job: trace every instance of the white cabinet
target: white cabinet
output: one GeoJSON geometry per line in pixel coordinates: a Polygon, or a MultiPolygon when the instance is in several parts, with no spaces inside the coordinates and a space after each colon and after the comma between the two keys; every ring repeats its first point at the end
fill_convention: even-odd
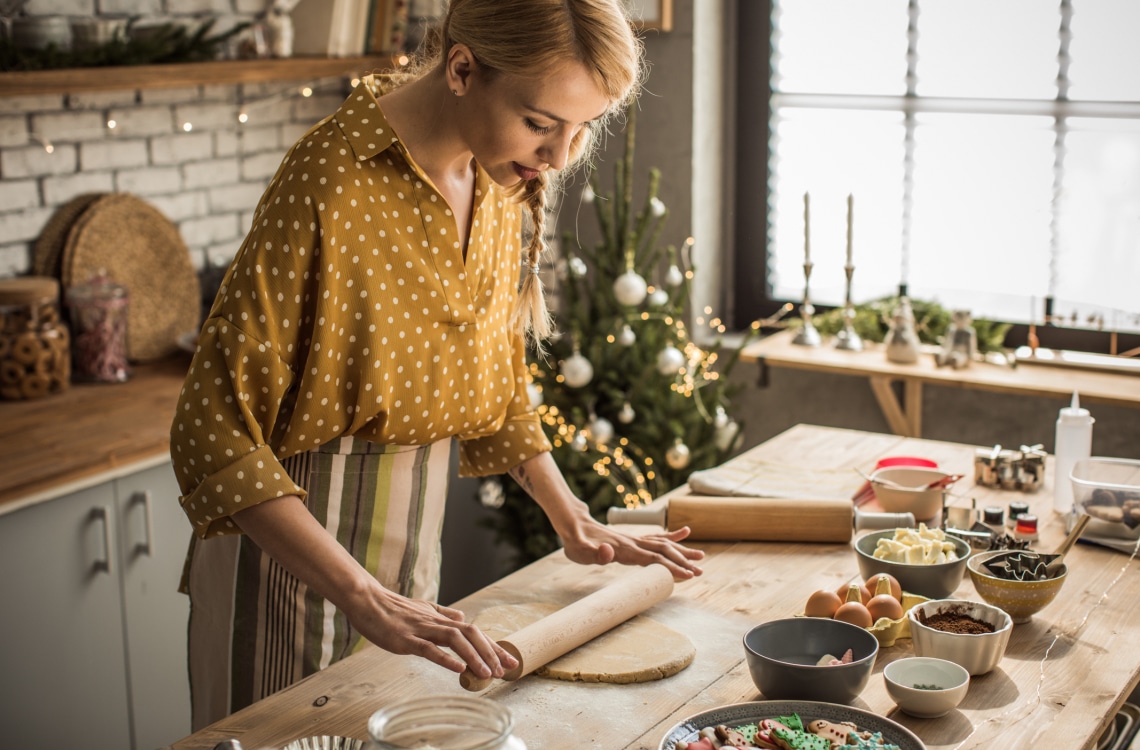
{"type": "Polygon", "coordinates": [[[188,598],[176,591],[191,529],[177,502],[178,490],[170,464],[163,463],[0,516],[0,688],[0,743],[7,747],[71,747],[145,750],[174,742],[191,732],[187,665],[188,598]]]}

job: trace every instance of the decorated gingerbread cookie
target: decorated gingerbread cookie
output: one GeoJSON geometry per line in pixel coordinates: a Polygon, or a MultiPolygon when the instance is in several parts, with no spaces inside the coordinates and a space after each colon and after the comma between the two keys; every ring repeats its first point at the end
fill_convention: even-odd
{"type": "Polygon", "coordinates": [[[848,743],[848,735],[858,731],[857,725],[850,722],[834,723],[823,720],[816,720],[809,723],[808,731],[829,741],[834,748],[848,743]]]}
{"type": "Polygon", "coordinates": [[[876,732],[867,737],[861,737],[855,734],[850,737],[849,743],[841,746],[838,750],[901,750],[899,746],[886,742],[881,733],[876,732]]]}
{"type": "Polygon", "coordinates": [[[775,728],[771,733],[783,749],[790,750],[831,750],[832,746],[831,742],[825,738],[800,730],[775,728]]]}

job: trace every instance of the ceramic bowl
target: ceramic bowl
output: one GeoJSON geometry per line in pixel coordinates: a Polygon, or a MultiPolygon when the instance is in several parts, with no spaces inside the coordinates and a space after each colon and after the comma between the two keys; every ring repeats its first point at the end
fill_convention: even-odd
{"type": "Polygon", "coordinates": [[[888,694],[905,713],[920,718],[935,718],[945,715],[962,701],[968,691],[970,676],[967,670],[954,662],[930,657],[911,657],[893,661],[884,668],[883,675],[888,694]]]}
{"type": "Polygon", "coordinates": [[[901,489],[889,483],[897,484],[907,488],[924,486],[937,480],[947,478],[948,474],[937,469],[912,466],[890,466],[876,469],[871,475],[871,485],[878,500],[884,511],[891,512],[911,512],[917,520],[924,521],[937,517],[942,508],[944,488],[924,489],[901,489]]]}
{"type": "Polygon", "coordinates": [[[1038,581],[1021,581],[1004,579],[993,575],[983,564],[996,556],[1007,554],[1007,551],[997,550],[977,553],[970,558],[967,565],[970,577],[979,596],[986,602],[999,608],[1009,614],[1014,624],[1027,623],[1031,617],[1053,601],[1063,586],[1067,573],[1067,566],[1062,564],[1060,573],[1054,578],[1038,581]]]}
{"type": "Polygon", "coordinates": [[[911,636],[916,656],[930,657],[948,660],[961,666],[973,676],[989,673],[1001,660],[1007,647],[1013,624],[1009,615],[1000,609],[991,605],[965,600],[943,599],[918,605],[907,612],[911,625],[911,636]],[[948,632],[923,624],[923,620],[940,613],[961,614],[992,625],[995,632],[979,634],[961,634],[948,632]]]}
{"type": "Polygon", "coordinates": [[[865,629],[840,621],[820,618],[788,618],[767,622],[753,628],[743,637],[747,663],[753,682],[768,700],[805,700],[844,704],[849,703],[861,693],[869,681],[879,648],[878,640],[865,629]],[[854,653],[851,663],[832,666],[815,666],[822,656],[829,654],[840,658],[849,648],[854,653]]]}
{"type": "Polygon", "coordinates": [[[959,559],[951,562],[929,565],[907,564],[878,559],[873,556],[879,539],[891,539],[894,535],[894,529],[867,533],[858,538],[854,544],[860,573],[864,581],[877,573],[888,573],[898,580],[903,590],[932,599],[940,599],[953,595],[963,579],[971,549],[968,543],[957,537],[947,535],[946,540],[953,543],[959,559]]]}

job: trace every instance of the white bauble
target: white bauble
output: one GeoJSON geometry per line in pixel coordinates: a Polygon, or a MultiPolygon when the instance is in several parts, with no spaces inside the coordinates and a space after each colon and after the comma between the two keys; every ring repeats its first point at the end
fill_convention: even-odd
{"type": "Polygon", "coordinates": [[[729,418],[723,406],[717,406],[713,421],[714,426],[719,429],[728,424],[729,418]]]}
{"type": "Polygon", "coordinates": [[[650,200],[650,211],[653,216],[659,218],[665,215],[666,211],[666,205],[656,196],[650,200]]]}
{"type": "Polygon", "coordinates": [[[562,363],[560,371],[566,384],[571,387],[578,388],[585,386],[592,380],[594,372],[591,362],[579,353],[575,352],[562,363]]]}
{"type": "Polygon", "coordinates": [[[669,267],[666,273],[664,280],[665,285],[674,289],[683,283],[684,277],[679,267],[674,264],[669,267]]]}
{"type": "Polygon", "coordinates": [[[743,441],[743,436],[738,423],[730,419],[722,426],[716,427],[714,441],[718,450],[724,452],[737,449],[743,441]]]}
{"type": "Polygon", "coordinates": [[[689,448],[679,438],[666,452],[666,461],[671,468],[678,470],[683,469],[689,465],[691,458],[691,453],[689,448]]]}
{"type": "Polygon", "coordinates": [[[614,294],[619,303],[628,306],[637,306],[645,299],[647,292],[647,281],[633,270],[628,270],[617,278],[614,282],[613,287],[614,294]]]}
{"type": "Polygon", "coordinates": [[[635,332],[627,323],[619,333],[616,340],[623,346],[627,347],[631,346],[635,343],[637,338],[635,332]]]}
{"type": "Polygon", "coordinates": [[[614,428],[611,422],[603,417],[594,416],[587,425],[590,438],[599,443],[607,443],[614,437],[614,428]]]}
{"type": "Polygon", "coordinates": [[[582,201],[585,203],[590,204],[594,202],[596,198],[596,194],[591,184],[587,183],[583,188],[582,193],[582,201]]]}
{"type": "Polygon", "coordinates": [[[588,445],[587,439],[585,433],[579,429],[571,440],[569,445],[571,449],[577,452],[583,452],[587,449],[588,445]]]}
{"type": "Polygon", "coordinates": [[[631,404],[627,400],[623,405],[617,416],[619,421],[624,424],[630,424],[636,416],[636,413],[631,404]]]}
{"type": "Polygon", "coordinates": [[[569,260],[568,265],[570,273],[579,278],[583,277],[587,274],[588,270],[587,264],[582,258],[575,256],[569,260]]]}
{"type": "Polygon", "coordinates": [[[478,492],[479,500],[484,507],[496,509],[503,506],[505,499],[505,493],[501,481],[496,478],[489,478],[481,482],[478,492]]]}
{"type": "Polygon", "coordinates": [[[532,382],[527,384],[526,388],[530,405],[531,405],[532,409],[536,408],[542,404],[544,400],[542,389],[538,387],[535,383],[532,382]]]}
{"type": "Polygon", "coordinates": [[[685,356],[681,351],[672,345],[667,345],[659,354],[657,360],[657,368],[660,373],[667,376],[675,375],[685,364],[685,356]]]}
{"type": "Polygon", "coordinates": [[[669,300],[668,292],[663,289],[658,288],[651,293],[648,298],[649,305],[655,308],[659,308],[665,306],[669,300]]]}

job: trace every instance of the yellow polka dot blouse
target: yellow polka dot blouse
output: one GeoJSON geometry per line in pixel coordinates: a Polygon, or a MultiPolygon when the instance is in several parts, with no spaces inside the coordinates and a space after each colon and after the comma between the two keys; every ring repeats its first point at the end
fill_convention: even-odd
{"type": "Polygon", "coordinates": [[[469,242],[465,259],[451,210],[389,126],[366,79],[334,114],[314,127],[291,148],[256,209],[253,226],[227,274],[201,334],[171,429],[172,459],[183,494],[181,502],[199,537],[238,532],[230,515],[267,499],[300,492],[279,461],[346,434],[383,444],[420,445],[457,435],[460,440],[460,470],[463,475],[499,474],[551,447],[528,401],[524,345],[508,325],[517,295],[521,247],[519,208],[478,168],[469,242]]]}

